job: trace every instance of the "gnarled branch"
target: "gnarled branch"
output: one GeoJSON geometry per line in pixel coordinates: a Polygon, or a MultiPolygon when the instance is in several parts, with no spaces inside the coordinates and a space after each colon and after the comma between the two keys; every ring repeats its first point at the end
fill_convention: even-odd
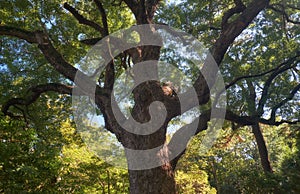
{"type": "MultiPolygon", "coordinates": [[[[109,114],[113,115],[112,110],[107,110],[112,108],[108,106],[111,103],[107,103],[111,97],[109,97],[111,90],[100,88],[97,84],[95,87],[95,82],[89,77],[85,74],[67,62],[63,57],[54,47],[46,34],[40,31],[33,32],[24,30],[18,28],[6,26],[0,26],[0,35],[3,35],[15,37],[28,41],[30,43],[37,43],[39,48],[42,52],[44,56],[48,61],[56,70],[56,71],[75,83],[82,93],[89,96],[95,97],[96,103],[101,110],[105,118],[107,118],[109,114]],[[106,107],[105,104],[109,104],[106,107]],[[74,79],[77,78],[77,81],[74,79]]],[[[13,99],[9,102],[8,102],[6,107],[10,104],[15,104],[26,105],[38,96],[36,91],[30,99],[32,100],[25,100],[21,98],[13,99]]],[[[119,128],[117,124],[115,124],[115,120],[111,120],[113,121],[107,122],[106,128],[112,132],[117,134],[120,133],[119,128]]],[[[8,108],[5,108],[4,107],[4,112],[7,112],[8,108]]]]}
{"type": "Polygon", "coordinates": [[[60,94],[67,94],[71,95],[72,93],[72,86],[69,86],[57,83],[50,83],[48,84],[38,85],[30,88],[27,93],[26,97],[22,98],[13,98],[7,101],[2,108],[2,112],[6,115],[12,116],[13,118],[13,113],[9,112],[9,108],[12,106],[21,105],[27,106],[33,103],[38,99],[41,94],[47,92],[51,91],[56,92],[60,94]]]}
{"type": "Polygon", "coordinates": [[[268,119],[270,120],[267,120],[262,118],[258,120],[260,121],[259,122],[267,125],[271,125],[278,126],[282,124],[288,124],[292,125],[300,123],[300,119],[296,120],[284,120],[284,119],[279,121],[275,121],[268,119]]]}
{"type": "Polygon", "coordinates": [[[185,149],[191,137],[198,134],[198,133],[207,129],[208,125],[207,123],[212,119],[216,118],[217,119],[224,119],[238,124],[239,127],[246,126],[253,126],[259,123],[270,125],[274,125],[277,126],[285,123],[288,124],[296,124],[300,122],[300,120],[290,121],[286,120],[276,121],[271,120],[267,120],[263,118],[259,118],[252,116],[240,116],[230,110],[226,110],[218,108],[216,108],[213,115],[211,110],[204,111],[197,119],[191,123],[183,127],[174,133],[174,134],[168,145],[170,153],[174,150],[184,150],[175,157],[171,163],[174,170],[177,164],[177,163],[181,156],[185,153],[185,149]],[[225,112],[225,118],[222,117],[224,116],[221,112],[225,112]],[[197,130],[193,129],[197,126],[197,130]]]}

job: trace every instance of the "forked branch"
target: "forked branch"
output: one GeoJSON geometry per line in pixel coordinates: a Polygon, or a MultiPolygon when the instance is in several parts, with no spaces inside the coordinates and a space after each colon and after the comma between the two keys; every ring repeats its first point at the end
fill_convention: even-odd
{"type": "Polygon", "coordinates": [[[263,92],[262,90],[261,98],[258,103],[258,105],[257,112],[260,117],[263,113],[263,109],[267,100],[269,89],[270,88],[272,83],[277,76],[288,70],[293,68],[295,65],[295,64],[299,63],[299,59],[298,61],[299,56],[294,56],[296,57],[291,58],[283,63],[285,65],[283,66],[272,73],[266,81],[264,85],[263,92]],[[297,61],[295,61],[296,59],[297,61]]]}
{"type": "Polygon", "coordinates": [[[276,116],[276,112],[279,108],[283,106],[288,102],[293,99],[296,94],[300,89],[300,84],[298,84],[290,93],[286,98],[272,108],[271,115],[271,116],[270,120],[275,122],[276,116]]]}
{"type": "Polygon", "coordinates": [[[67,3],[64,3],[64,8],[70,12],[78,21],[81,24],[83,24],[91,27],[95,29],[95,30],[100,32],[102,36],[106,36],[107,34],[106,35],[106,30],[103,28],[98,24],[93,21],[89,20],[84,17],[73,7],[67,3]]]}
{"type": "MultiPolygon", "coordinates": [[[[223,24],[228,23],[223,27],[219,37],[216,41],[212,50],[212,56],[214,60],[219,67],[230,45],[233,43],[237,36],[238,36],[242,33],[259,13],[269,4],[269,0],[254,0],[246,7],[244,7],[242,1],[235,1],[236,5],[239,9],[231,11],[223,16],[223,24]],[[238,11],[240,14],[236,19],[229,23],[227,21],[230,16],[238,11]]],[[[204,79],[203,75],[200,75],[194,83],[194,87],[197,93],[199,100],[199,104],[204,104],[208,102],[209,98],[209,86],[213,85],[215,80],[208,81],[204,79]]],[[[214,78],[217,74],[218,69],[213,67],[211,64],[212,60],[208,59],[208,63],[205,62],[203,67],[202,72],[206,72],[208,78],[214,78]]],[[[207,57],[210,58],[210,56],[207,57]]]]}
{"type": "Polygon", "coordinates": [[[4,104],[2,108],[2,112],[6,115],[8,115],[12,117],[14,117],[14,114],[8,111],[11,106],[24,105],[22,106],[27,106],[33,103],[39,98],[42,93],[49,92],[51,91],[56,92],[60,94],[66,94],[71,95],[73,87],[57,83],[50,83],[48,84],[38,85],[30,88],[28,91],[26,96],[22,98],[13,98],[9,100],[4,104]]]}

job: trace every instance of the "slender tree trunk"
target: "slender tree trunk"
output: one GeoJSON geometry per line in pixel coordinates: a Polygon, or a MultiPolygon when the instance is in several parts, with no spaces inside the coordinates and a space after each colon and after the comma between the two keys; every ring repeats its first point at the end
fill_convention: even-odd
{"type": "MultiPolygon", "coordinates": [[[[268,151],[266,145],[263,135],[261,132],[260,128],[259,123],[257,120],[253,126],[252,124],[252,131],[255,137],[257,144],[260,157],[262,166],[265,172],[268,172],[272,173],[273,172],[271,166],[268,155],[268,151]]],[[[258,114],[256,112],[256,95],[255,88],[252,82],[248,80],[247,79],[247,84],[249,92],[249,102],[248,100],[249,107],[248,107],[250,114],[254,115],[258,114]]]]}
{"type": "Polygon", "coordinates": [[[217,174],[217,170],[215,164],[216,166],[215,161],[215,159],[213,158],[211,162],[212,169],[213,179],[215,183],[215,185],[217,189],[217,193],[220,193],[220,189],[221,191],[220,186],[218,180],[217,174]]]}
{"type": "Polygon", "coordinates": [[[270,162],[268,154],[268,152],[265,141],[263,137],[262,133],[260,129],[259,123],[254,124],[256,125],[252,125],[252,130],[256,140],[260,157],[262,166],[265,172],[267,172],[272,173],[273,171],[270,162]]]}

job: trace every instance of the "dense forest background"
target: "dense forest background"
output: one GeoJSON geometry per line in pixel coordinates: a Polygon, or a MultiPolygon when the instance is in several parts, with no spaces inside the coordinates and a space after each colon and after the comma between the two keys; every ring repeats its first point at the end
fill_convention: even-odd
{"type": "MultiPolygon", "coordinates": [[[[33,32],[40,31],[48,34],[54,48],[73,66],[84,57],[90,48],[100,39],[99,34],[104,35],[136,24],[136,15],[131,14],[135,10],[128,1],[105,1],[69,0],[62,2],[55,0],[50,1],[28,0],[0,0],[0,106],[2,110],[0,114],[0,193],[129,193],[130,189],[129,175],[127,170],[113,166],[97,156],[84,142],[77,130],[72,115],[72,98],[63,86],[71,84],[68,75],[62,74],[45,54],[41,45],[37,46],[31,36],[33,32]],[[36,88],[37,83],[48,88],[36,88]]],[[[300,125],[299,121],[300,99],[300,2],[291,0],[286,1],[275,0],[267,1],[266,5],[229,45],[224,56],[216,60],[224,79],[227,96],[227,113],[226,120],[215,143],[207,153],[201,153],[201,142],[208,131],[202,129],[190,140],[185,153],[180,159],[175,170],[176,190],[180,193],[300,193],[300,125]]],[[[192,35],[213,51],[221,45],[216,44],[222,38],[226,39],[229,28],[233,25],[239,26],[240,17],[244,17],[258,1],[246,0],[240,1],[226,0],[221,2],[209,0],[205,1],[185,0],[180,2],[166,1],[155,4],[155,16],[151,22],[174,27],[192,35]]],[[[120,65],[115,67],[116,77],[124,71],[122,64],[123,58],[127,60],[127,56],[119,56],[120,65]]],[[[191,69],[184,72],[196,81],[196,69],[191,69]]],[[[173,58],[167,60],[179,68],[180,59],[173,58]]],[[[170,139],[172,134],[166,134],[166,139],[170,139]]],[[[96,130],[106,130],[104,127],[96,130]]],[[[145,1],[131,1],[139,3],[145,1]]]]}

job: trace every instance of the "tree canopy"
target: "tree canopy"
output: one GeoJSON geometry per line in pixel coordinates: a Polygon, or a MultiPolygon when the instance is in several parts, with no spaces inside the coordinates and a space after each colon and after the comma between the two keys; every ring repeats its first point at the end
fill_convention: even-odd
{"type": "MultiPolygon", "coordinates": [[[[0,104],[2,112],[0,116],[1,182],[0,191],[6,193],[23,192],[128,193],[190,193],[216,193],[299,192],[297,184],[299,169],[300,67],[300,5],[299,1],[255,0],[197,1],[193,0],[173,1],[145,0],[92,0],[41,1],[35,0],[11,0],[0,2],[0,69],[1,93],[0,104]],[[91,146],[89,151],[81,138],[74,113],[74,96],[79,96],[79,102],[84,106],[79,110],[85,114],[88,109],[80,96],[87,96],[94,106],[96,115],[103,119],[100,125],[83,128],[99,138],[95,141],[109,142],[113,137],[117,143],[111,149],[112,144],[101,147],[103,158],[97,158],[91,146]],[[224,112],[225,122],[215,143],[207,153],[201,154],[201,143],[214,127],[214,119],[221,119],[224,112]],[[125,115],[122,119],[129,122],[133,131],[145,130],[142,134],[129,131],[119,121],[112,104],[125,99],[121,94],[129,84],[128,77],[132,77],[134,88],[125,100],[127,105],[116,110],[125,115]],[[94,65],[79,66],[91,54],[99,55],[107,64],[101,73],[94,65]],[[122,145],[125,149],[128,171],[111,165],[108,158],[121,159],[117,157],[122,145]],[[152,71],[154,77],[168,71],[175,83],[169,83],[167,79],[148,80],[141,83],[137,80],[152,71]],[[200,55],[206,59],[200,64],[193,64],[197,55],[191,47],[197,39],[203,47],[195,49],[201,52],[205,47],[210,52],[200,55]],[[156,117],[165,119],[154,133],[146,133],[155,123],[146,129],[141,128],[156,117]],[[141,160],[128,150],[144,151],[158,148],[154,154],[141,160]],[[133,169],[138,160],[146,164],[153,160],[160,164],[148,169],[133,169]],[[210,88],[219,84],[218,70],[224,80],[223,89],[213,94],[210,88]],[[226,92],[226,107],[221,107],[214,101],[226,92]],[[93,54],[90,49],[105,43],[109,46],[93,54]],[[136,29],[143,24],[147,26],[143,30],[119,31],[125,29],[136,29]],[[185,56],[180,56],[170,48],[180,49],[185,56]],[[177,37],[165,43],[163,37],[177,37]],[[193,100],[190,94],[194,91],[197,99],[193,100]],[[135,46],[122,50],[125,44],[135,46]],[[219,69],[211,71],[213,63],[219,69]],[[137,70],[146,73],[139,77],[137,70]],[[153,44],[142,44],[152,39],[153,44]],[[167,64],[171,64],[174,69],[169,70],[167,64]],[[178,147],[183,148],[174,155],[178,147]],[[155,61],[150,66],[147,61],[155,61]],[[195,131],[189,132],[195,125],[195,131]]],[[[92,118],[87,112],[86,117],[92,118]]]]}

